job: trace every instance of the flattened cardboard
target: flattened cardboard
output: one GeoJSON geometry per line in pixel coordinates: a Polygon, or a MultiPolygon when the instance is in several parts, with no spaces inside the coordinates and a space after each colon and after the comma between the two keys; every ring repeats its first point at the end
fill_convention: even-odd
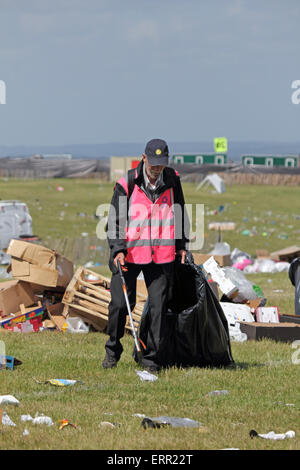
{"type": "Polygon", "coordinates": [[[33,305],[35,302],[35,295],[33,290],[28,283],[16,280],[11,280],[0,283],[0,315],[5,316],[11,313],[17,313],[20,309],[20,305],[23,304],[27,307],[33,305]]]}
{"type": "Polygon", "coordinates": [[[273,260],[290,262],[294,259],[298,257],[300,257],[300,247],[298,246],[291,246],[284,249],[274,252],[270,255],[273,260]]]}
{"type": "Polygon", "coordinates": [[[36,244],[12,239],[6,252],[12,257],[11,268],[13,278],[32,283],[49,287],[66,287],[72,278],[74,273],[73,270],[73,263],[68,260],[57,253],[45,247],[36,244]]]}
{"type": "Polygon", "coordinates": [[[262,249],[256,249],[256,255],[258,259],[270,258],[270,254],[269,254],[268,250],[262,249]]]}
{"type": "Polygon", "coordinates": [[[255,299],[249,300],[245,303],[248,305],[249,305],[250,309],[253,310],[254,310],[259,307],[260,304],[262,300],[261,298],[257,298],[255,299]]]}
{"type": "Polygon", "coordinates": [[[240,322],[240,328],[242,332],[247,334],[248,339],[258,340],[266,338],[282,342],[291,342],[296,340],[300,340],[300,325],[295,323],[260,323],[256,322],[252,323],[244,322],[240,322]]]}
{"type": "Polygon", "coordinates": [[[256,321],[262,323],[279,323],[279,310],[277,306],[271,306],[267,307],[260,307],[255,310],[256,321]]]}
{"type": "Polygon", "coordinates": [[[219,292],[217,283],[211,280],[209,280],[208,283],[210,287],[214,293],[217,299],[219,299],[219,292]]]}
{"type": "Polygon", "coordinates": [[[209,224],[208,225],[208,229],[211,230],[220,230],[222,231],[231,230],[229,231],[237,229],[236,228],[236,224],[233,222],[214,222],[209,224]]]}
{"type": "Polygon", "coordinates": [[[47,311],[50,319],[55,325],[58,330],[62,331],[64,325],[66,321],[66,319],[63,313],[64,308],[64,304],[60,303],[52,305],[47,305],[47,311]]]}
{"type": "Polygon", "coordinates": [[[192,252],[195,264],[200,265],[207,261],[212,255],[213,257],[221,267],[227,266],[231,266],[231,259],[230,255],[214,255],[208,254],[196,253],[192,252]]]}
{"type": "Polygon", "coordinates": [[[217,283],[221,291],[229,298],[233,298],[238,294],[238,289],[233,283],[230,279],[226,278],[224,271],[220,267],[212,255],[203,265],[204,270],[210,275],[213,281],[217,283]]]}
{"type": "Polygon", "coordinates": [[[295,323],[300,324],[300,315],[290,314],[279,314],[279,322],[282,323],[295,323]]]}

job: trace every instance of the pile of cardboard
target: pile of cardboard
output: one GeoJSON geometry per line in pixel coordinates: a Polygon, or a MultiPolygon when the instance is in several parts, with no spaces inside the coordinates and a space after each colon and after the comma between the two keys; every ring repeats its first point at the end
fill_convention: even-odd
{"type": "MultiPolygon", "coordinates": [[[[12,274],[13,280],[0,283],[0,327],[14,331],[28,332],[37,331],[42,327],[65,331],[68,327],[68,319],[77,317],[96,331],[105,332],[108,321],[108,309],[111,298],[110,291],[110,279],[80,266],[75,273],[73,263],[56,252],[39,244],[12,239],[6,252],[11,256],[11,264],[7,270],[12,274]]],[[[217,256],[194,254],[194,264],[201,264],[208,275],[211,287],[218,299],[220,291],[222,295],[220,302],[230,328],[238,322],[242,332],[246,333],[249,338],[258,339],[262,336],[284,341],[300,339],[300,318],[294,315],[280,315],[276,306],[266,307],[263,298],[255,293],[252,297],[247,297],[235,280],[228,277],[226,270],[231,269],[228,256],[217,256]]],[[[132,313],[135,328],[137,329],[143,312],[148,295],[144,281],[137,279],[137,303],[132,313]]],[[[126,330],[131,332],[130,320],[127,316],[126,330]]],[[[287,252],[278,254],[287,257],[287,252]]]]}
{"type": "MultiPolygon", "coordinates": [[[[38,244],[11,239],[7,252],[11,257],[11,264],[6,271],[11,272],[13,280],[0,283],[0,327],[13,331],[27,332],[32,331],[39,331],[40,327],[62,330],[67,329],[67,318],[72,317],[78,317],[97,331],[105,331],[108,320],[108,307],[110,300],[110,280],[83,267],[79,267],[74,274],[73,263],[55,251],[38,244]]],[[[147,297],[143,283],[138,281],[137,303],[133,312],[134,325],[137,329],[147,297]]],[[[128,318],[126,325],[127,330],[131,330],[128,318]]]]}

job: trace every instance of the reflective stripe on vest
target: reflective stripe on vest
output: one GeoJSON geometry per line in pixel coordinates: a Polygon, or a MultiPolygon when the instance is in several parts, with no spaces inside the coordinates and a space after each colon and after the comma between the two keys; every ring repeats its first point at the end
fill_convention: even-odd
{"type": "MultiPolygon", "coordinates": [[[[138,264],[147,264],[153,261],[158,264],[172,262],[175,258],[175,224],[173,208],[174,204],[174,197],[173,188],[166,189],[153,204],[140,187],[135,185],[129,202],[128,219],[128,225],[126,229],[127,254],[126,261],[138,264]]],[[[117,182],[122,185],[128,194],[126,178],[122,178],[117,182]]]]}

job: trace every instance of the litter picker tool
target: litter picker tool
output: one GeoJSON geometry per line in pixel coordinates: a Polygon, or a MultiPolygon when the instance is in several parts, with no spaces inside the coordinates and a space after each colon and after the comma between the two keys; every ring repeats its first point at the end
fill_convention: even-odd
{"type": "Polygon", "coordinates": [[[121,279],[123,292],[124,294],[125,299],[131,327],[133,335],[137,353],[138,362],[141,363],[142,361],[142,353],[141,349],[136,333],[133,322],[132,314],[129,301],[126,284],[125,279],[123,273],[123,271],[128,271],[126,270],[128,269],[121,265],[119,260],[117,260],[118,268],[121,279]]]}

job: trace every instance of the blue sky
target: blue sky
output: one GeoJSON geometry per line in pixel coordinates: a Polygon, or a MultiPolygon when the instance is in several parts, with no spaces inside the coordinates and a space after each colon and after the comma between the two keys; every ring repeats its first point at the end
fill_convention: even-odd
{"type": "Polygon", "coordinates": [[[144,142],[155,136],[174,141],[209,141],[218,136],[224,136],[233,141],[249,140],[299,141],[300,106],[292,103],[292,82],[300,78],[299,46],[300,42],[300,1],[294,0],[145,0],[0,0],[0,79],[6,83],[6,104],[0,104],[0,145],[38,144],[42,145],[87,144],[111,142],[144,142]]]}

